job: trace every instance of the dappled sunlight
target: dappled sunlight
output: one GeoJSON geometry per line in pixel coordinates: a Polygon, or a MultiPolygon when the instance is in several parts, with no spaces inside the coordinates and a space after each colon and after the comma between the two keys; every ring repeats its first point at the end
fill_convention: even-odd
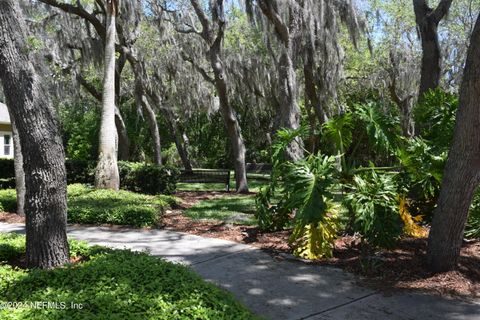
{"type": "MultiPolygon", "coordinates": [[[[354,276],[336,268],[287,260],[274,259],[268,254],[252,247],[218,239],[201,238],[197,236],[165,230],[137,230],[127,229],[113,230],[102,227],[83,227],[69,226],[69,236],[94,244],[99,243],[120,248],[130,248],[135,250],[146,251],[172,261],[190,266],[205,279],[230,291],[242,302],[248,305],[253,312],[265,315],[270,319],[298,319],[312,315],[321,315],[327,319],[331,315],[338,319],[346,319],[357,314],[380,308],[390,308],[397,303],[410,305],[420,299],[425,300],[426,306],[435,306],[440,303],[445,305],[445,319],[456,319],[454,314],[448,310],[453,310],[459,314],[473,314],[480,311],[480,307],[441,299],[437,297],[419,298],[414,294],[396,294],[386,297],[372,290],[357,285],[354,276]]],[[[11,226],[0,223],[0,230],[22,231],[22,226],[11,226]]],[[[127,280],[120,282],[116,290],[133,290],[127,288],[133,284],[127,280]]],[[[427,316],[437,314],[436,309],[426,309],[421,312],[427,316]]],[[[75,289],[65,297],[75,299],[75,289]]],[[[394,307],[400,312],[404,312],[402,308],[394,307]]]]}

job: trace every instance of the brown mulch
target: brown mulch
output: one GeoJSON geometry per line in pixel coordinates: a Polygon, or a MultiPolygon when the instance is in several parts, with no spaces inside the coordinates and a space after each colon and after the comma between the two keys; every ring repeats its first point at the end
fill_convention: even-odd
{"type": "Polygon", "coordinates": [[[171,210],[167,210],[162,219],[162,228],[213,238],[219,238],[232,241],[249,244],[257,247],[274,251],[289,252],[288,240],[289,232],[283,231],[268,233],[262,233],[258,227],[224,223],[214,220],[194,220],[181,214],[184,210],[203,200],[208,200],[231,195],[233,193],[212,191],[205,192],[201,191],[182,191],[174,194],[183,201],[181,205],[171,210]]]}
{"type": "MultiPolygon", "coordinates": [[[[465,242],[462,248],[457,270],[435,275],[429,272],[425,264],[425,256],[427,244],[427,239],[405,238],[399,241],[393,250],[376,250],[361,242],[359,237],[351,236],[343,236],[336,240],[333,254],[334,258],[316,261],[303,261],[307,263],[334,266],[361,276],[361,282],[371,287],[384,290],[393,289],[417,289],[441,295],[458,296],[466,298],[480,298],[480,241],[465,242]]],[[[219,238],[252,245],[265,250],[278,259],[294,259],[288,244],[289,231],[283,231],[267,233],[260,231],[257,227],[229,224],[212,220],[194,220],[182,215],[182,211],[203,200],[218,198],[232,194],[224,192],[212,192],[178,192],[176,196],[183,200],[181,205],[171,210],[167,210],[163,218],[161,228],[194,234],[206,237],[219,238]]],[[[0,222],[24,222],[23,218],[11,213],[0,213],[0,222]]]]}
{"type": "MultiPolygon", "coordinates": [[[[457,270],[435,275],[428,271],[425,262],[427,239],[405,238],[400,240],[395,248],[391,250],[382,249],[376,250],[361,242],[359,237],[351,236],[343,236],[336,240],[333,254],[335,258],[315,261],[303,261],[307,263],[339,267],[347,271],[361,276],[361,282],[371,287],[384,290],[393,289],[416,289],[441,295],[458,296],[468,298],[480,298],[480,241],[465,242],[462,249],[457,270]]],[[[163,220],[163,228],[209,237],[218,238],[252,245],[263,249],[280,259],[296,259],[290,255],[291,249],[288,244],[289,231],[284,231],[267,233],[260,231],[257,227],[228,224],[212,220],[193,220],[182,215],[182,211],[200,201],[225,196],[225,193],[215,192],[179,192],[176,196],[182,199],[181,207],[166,211],[163,220]]]]}
{"type": "Polygon", "coordinates": [[[340,267],[348,271],[362,276],[362,282],[374,287],[385,290],[394,288],[407,289],[417,289],[441,295],[460,296],[474,298],[480,297],[480,241],[465,242],[462,248],[457,270],[433,275],[428,269],[425,262],[427,243],[427,238],[405,238],[400,240],[394,249],[389,250],[383,249],[375,250],[361,242],[358,237],[344,236],[335,241],[334,258],[314,263],[340,267]]]}
{"type": "Polygon", "coordinates": [[[16,213],[2,212],[0,210],[0,222],[9,223],[25,223],[25,217],[23,216],[17,215],[16,213]]]}

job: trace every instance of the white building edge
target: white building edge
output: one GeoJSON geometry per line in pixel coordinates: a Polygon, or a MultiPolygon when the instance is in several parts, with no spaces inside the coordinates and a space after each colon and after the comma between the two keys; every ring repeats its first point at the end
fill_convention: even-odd
{"type": "Polygon", "coordinates": [[[14,155],[13,148],[12,127],[7,107],[6,105],[0,102],[0,158],[13,158],[13,153],[14,155]]]}

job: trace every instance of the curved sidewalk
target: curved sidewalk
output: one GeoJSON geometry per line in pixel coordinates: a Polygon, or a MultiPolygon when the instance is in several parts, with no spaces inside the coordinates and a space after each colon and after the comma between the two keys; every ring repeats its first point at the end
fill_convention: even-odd
{"type": "MultiPolygon", "coordinates": [[[[162,257],[168,260],[189,265],[204,278],[230,291],[241,301],[254,312],[268,319],[304,319],[401,320],[449,319],[456,320],[480,320],[480,303],[452,300],[419,293],[398,293],[387,295],[357,285],[354,276],[339,269],[285,260],[277,260],[266,253],[250,246],[219,239],[207,238],[166,230],[111,229],[102,227],[88,227],[68,226],[68,237],[114,248],[125,248],[148,251],[153,255],[162,257]]],[[[24,225],[0,223],[0,232],[24,232],[24,225]]]]}

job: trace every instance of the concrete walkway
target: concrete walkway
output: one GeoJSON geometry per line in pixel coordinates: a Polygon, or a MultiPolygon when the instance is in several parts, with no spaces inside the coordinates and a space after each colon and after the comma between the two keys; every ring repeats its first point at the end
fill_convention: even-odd
{"type": "MultiPolygon", "coordinates": [[[[206,238],[182,233],[164,230],[112,230],[100,227],[69,227],[69,237],[115,248],[129,248],[135,250],[146,250],[153,255],[163,257],[168,260],[187,264],[203,277],[230,291],[241,301],[254,312],[268,319],[282,320],[305,319],[399,320],[453,319],[480,320],[480,303],[469,303],[458,300],[448,300],[424,294],[402,293],[387,295],[357,285],[353,276],[339,269],[322,266],[308,265],[293,261],[277,260],[262,251],[249,246],[219,239],[206,238]]],[[[0,232],[24,232],[24,226],[20,224],[10,224],[0,223],[0,232]]]]}

